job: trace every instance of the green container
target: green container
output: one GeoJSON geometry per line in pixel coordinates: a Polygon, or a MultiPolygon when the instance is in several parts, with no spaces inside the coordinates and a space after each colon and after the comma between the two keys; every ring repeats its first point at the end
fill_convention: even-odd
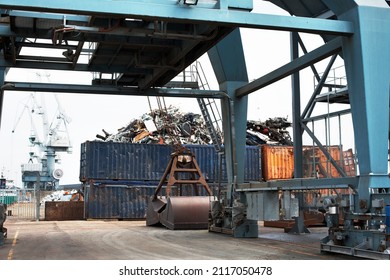
{"type": "Polygon", "coordinates": [[[13,195],[5,193],[4,195],[4,193],[0,193],[0,203],[1,203],[5,204],[10,205],[16,202],[17,200],[17,196],[12,194],[13,195]]]}

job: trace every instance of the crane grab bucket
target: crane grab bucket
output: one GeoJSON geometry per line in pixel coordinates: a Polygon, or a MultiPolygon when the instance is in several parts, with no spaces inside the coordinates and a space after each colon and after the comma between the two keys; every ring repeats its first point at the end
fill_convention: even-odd
{"type": "Polygon", "coordinates": [[[210,198],[205,196],[182,196],[180,197],[168,197],[167,202],[165,209],[160,216],[160,220],[161,224],[168,228],[173,230],[180,229],[208,229],[208,222],[210,203],[210,198]]]}
{"type": "Polygon", "coordinates": [[[146,226],[161,225],[173,230],[180,229],[207,229],[209,216],[210,202],[213,198],[211,190],[200,170],[194,155],[187,150],[181,150],[172,154],[170,161],[156,189],[154,194],[150,199],[147,211],[146,226]],[[183,187],[191,185],[193,189],[191,195],[183,195],[183,187]],[[202,195],[198,188],[201,184],[206,192],[206,195],[202,195]],[[165,195],[162,194],[163,190],[163,186],[166,182],[165,195]],[[179,178],[180,174],[184,174],[184,178],[179,178]]]}

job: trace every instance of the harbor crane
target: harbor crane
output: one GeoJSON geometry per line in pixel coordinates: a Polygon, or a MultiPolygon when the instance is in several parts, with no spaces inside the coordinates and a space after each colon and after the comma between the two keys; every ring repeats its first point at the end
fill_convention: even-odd
{"type": "Polygon", "coordinates": [[[29,162],[21,165],[22,177],[22,181],[25,188],[32,188],[36,184],[42,190],[52,190],[59,189],[59,181],[63,174],[63,170],[55,167],[61,162],[57,153],[64,152],[71,153],[72,149],[67,126],[71,119],[65,113],[56,94],[54,97],[57,104],[57,109],[52,122],[49,124],[47,112],[43,95],[40,102],[38,102],[36,93],[31,93],[28,100],[15,124],[13,131],[14,132],[23,115],[26,110],[29,115],[31,123],[31,131],[29,137],[29,141],[31,148],[29,155],[29,162]],[[36,121],[40,119],[40,124],[36,121]],[[40,131],[38,127],[42,129],[40,131]]]}

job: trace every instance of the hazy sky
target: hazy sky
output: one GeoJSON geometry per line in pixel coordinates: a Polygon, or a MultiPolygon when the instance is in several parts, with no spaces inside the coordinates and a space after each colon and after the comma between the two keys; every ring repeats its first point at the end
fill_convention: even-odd
{"type": "MultiPolygon", "coordinates": [[[[73,154],[61,153],[61,168],[64,172],[64,176],[61,180],[60,184],[68,184],[79,183],[80,146],[83,142],[96,139],[96,134],[100,134],[103,129],[114,134],[118,128],[128,124],[133,118],[139,118],[142,114],[150,112],[147,97],[125,97],[101,95],[66,94],[57,94],[64,111],[71,120],[68,126],[69,134],[73,147],[73,154]]],[[[21,172],[20,167],[22,163],[27,163],[30,149],[28,140],[31,129],[30,119],[26,111],[20,120],[13,134],[12,131],[31,93],[25,92],[5,92],[0,137],[0,169],[7,178],[15,180],[17,184],[21,186],[21,172]]],[[[242,37],[248,72],[249,80],[256,79],[290,61],[289,32],[241,29],[242,37]]],[[[288,77],[249,96],[248,119],[264,121],[269,118],[278,117],[287,117],[291,122],[291,79],[288,77]]],[[[12,69],[6,77],[7,81],[73,83],[88,84],[92,81],[89,73],[75,73],[67,74],[57,71],[48,71],[20,70],[12,69]]],[[[181,112],[199,112],[198,105],[195,99],[166,98],[167,105],[171,104],[180,108],[181,112]]],[[[312,93],[314,85],[312,72],[308,69],[301,71],[302,97],[303,105],[312,93]]],[[[39,94],[44,97],[48,118],[50,123],[58,107],[52,94],[39,94]]],[[[278,8],[269,3],[262,1],[256,1],[255,12],[286,14],[278,8]]],[[[200,61],[207,74],[209,83],[212,89],[219,89],[206,54],[200,61]]],[[[314,35],[303,35],[303,39],[309,50],[322,45],[321,37],[314,35]]],[[[345,148],[352,148],[351,136],[352,132],[350,120],[344,120],[344,136],[348,139],[345,148]]],[[[338,144],[338,127],[331,137],[337,140],[331,144],[338,144]]],[[[325,63],[319,63],[319,73],[325,69],[325,63]]],[[[319,124],[317,132],[325,129],[319,124]]],[[[326,113],[327,107],[322,108],[326,113]]]]}

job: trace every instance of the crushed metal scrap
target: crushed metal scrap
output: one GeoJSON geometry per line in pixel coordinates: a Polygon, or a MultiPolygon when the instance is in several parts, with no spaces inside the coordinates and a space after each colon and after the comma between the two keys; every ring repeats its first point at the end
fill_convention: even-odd
{"type": "Polygon", "coordinates": [[[287,128],[291,127],[292,123],[287,121],[287,118],[281,117],[277,117],[273,118],[269,118],[266,122],[256,121],[247,120],[247,128],[246,145],[259,145],[264,144],[283,145],[292,146],[293,144],[290,134],[287,129],[287,128]]]}
{"type": "Polygon", "coordinates": [[[166,111],[157,109],[145,114],[139,119],[134,119],[127,125],[119,129],[117,134],[111,134],[103,130],[104,135],[96,135],[96,138],[105,141],[133,143],[149,143],[174,144],[175,139],[179,138],[182,144],[211,144],[211,138],[201,115],[192,113],[181,113],[177,107],[169,106],[166,111]]]}
{"type": "MultiPolygon", "coordinates": [[[[141,116],[141,118],[131,120],[126,126],[120,128],[116,134],[110,133],[103,129],[103,135],[97,134],[95,138],[108,142],[139,143],[155,143],[172,145],[175,144],[176,139],[180,139],[181,144],[199,144],[203,145],[212,144],[212,140],[210,136],[206,125],[203,118],[200,114],[192,113],[182,113],[177,107],[171,106],[164,110],[156,109],[141,116]]],[[[287,121],[287,118],[278,117],[276,118],[271,118],[264,122],[258,121],[247,121],[246,145],[252,146],[264,144],[283,145],[292,145],[291,137],[286,128],[291,127],[291,123],[287,121]]]]}

